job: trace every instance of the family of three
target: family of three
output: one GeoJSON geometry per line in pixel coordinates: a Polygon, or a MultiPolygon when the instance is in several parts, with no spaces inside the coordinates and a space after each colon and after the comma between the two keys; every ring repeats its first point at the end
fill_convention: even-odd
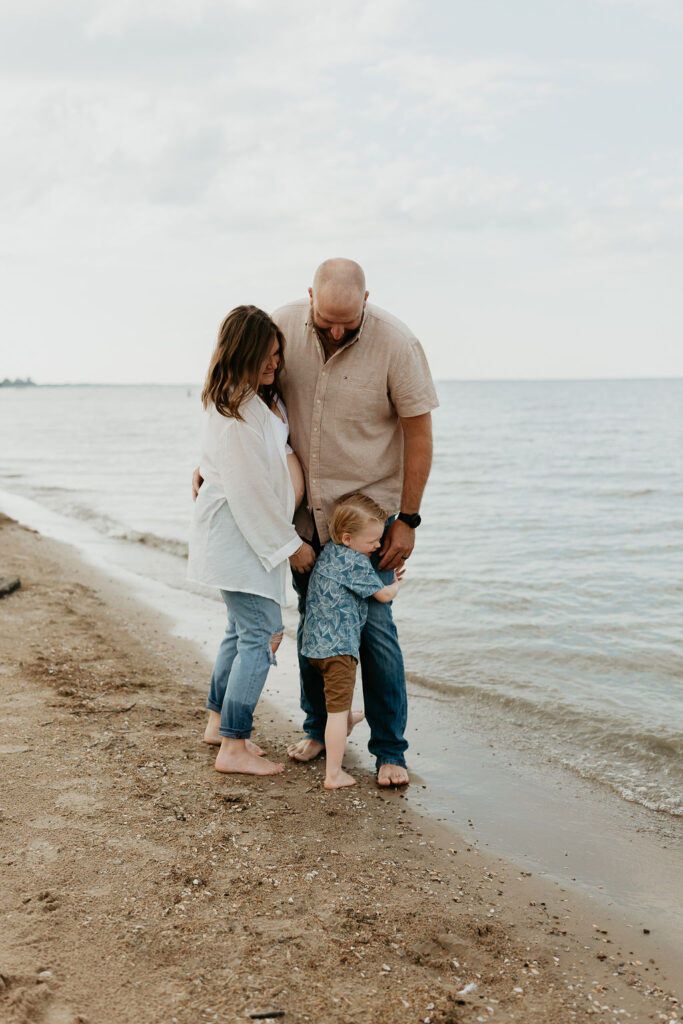
{"type": "Polygon", "coordinates": [[[364,272],[356,262],[331,258],[318,267],[308,297],[279,309],[271,316],[252,305],[232,309],[221,326],[202,395],[206,415],[199,466],[192,481],[195,500],[190,537],[189,577],[219,588],[227,609],[227,625],[211,676],[205,742],[218,745],[217,771],[267,775],[283,770],[250,740],[253,714],[283,634],[282,613],[290,567],[300,613],[298,646],[304,738],[288,747],[289,758],[307,762],[326,752],[326,788],[352,785],[355,780],[341,769],[346,735],[364,715],[350,710],[357,666],[360,661],[370,751],[376,759],[378,785],[395,786],[409,782],[405,763],[407,706],[404,666],[391,607],[415,541],[421,500],[429,474],[432,452],[431,412],[439,403],[421,344],[401,321],[367,302],[364,272]]]}

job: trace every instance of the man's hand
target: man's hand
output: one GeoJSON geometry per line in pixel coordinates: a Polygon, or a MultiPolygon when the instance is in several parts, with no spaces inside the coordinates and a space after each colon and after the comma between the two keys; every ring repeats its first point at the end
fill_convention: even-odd
{"type": "Polygon", "coordinates": [[[192,493],[193,501],[196,501],[198,496],[199,490],[203,482],[203,477],[201,476],[199,467],[196,467],[193,473],[192,480],[192,493]]]}
{"type": "Polygon", "coordinates": [[[380,552],[381,557],[378,567],[382,572],[400,568],[413,551],[415,540],[415,530],[397,518],[391,525],[387,531],[380,552]]]}
{"type": "Polygon", "coordinates": [[[316,556],[314,550],[311,545],[304,541],[301,546],[294,554],[289,557],[290,564],[293,570],[298,573],[303,573],[311,571],[316,561],[316,556]]]}

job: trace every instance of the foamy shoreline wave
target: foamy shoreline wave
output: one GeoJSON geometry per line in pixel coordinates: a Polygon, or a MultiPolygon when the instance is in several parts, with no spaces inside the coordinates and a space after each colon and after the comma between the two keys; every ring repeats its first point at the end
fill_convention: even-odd
{"type": "Polygon", "coordinates": [[[497,731],[515,729],[510,738],[514,745],[535,752],[582,777],[608,787],[624,799],[652,810],[676,817],[683,816],[683,734],[672,729],[666,736],[635,727],[628,720],[598,713],[581,714],[566,704],[535,702],[521,695],[502,692],[491,687],[468,683],[446,682],[407,672],[408,682],[439,695],[448,703],[464,700],[469,710],[481,717],[485,716],[489,727],[497,731]],[[537,741],[539,736],[545,737],[542,744],[537,741]]]}

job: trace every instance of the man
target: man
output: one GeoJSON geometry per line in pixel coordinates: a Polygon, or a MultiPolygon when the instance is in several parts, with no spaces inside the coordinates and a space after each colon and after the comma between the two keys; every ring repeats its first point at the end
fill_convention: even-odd
{"type": "MultiPolygon", "coordinates": [[[[308,302],[304,299],[282,307],[272,315],[286,337],[286,368],[280,380],[290,422],[290,440],[302,463],[306,480],[307,504],[300,507],[295,521],[299,534],[317,550],[328,540],[327,520],[336,500],[353,492],[366,493],[391,513],[401,512],[387,528],[377,562],[387,584],[413,551],[422,495],[430,472],[432,451],[431,410],[439,405],[423,349],[407,327],[388,313],[369,305],[363,269],[350,259],[325,260],[316,271],[308,302]]],[[[370,729],[369,749],[376,759],[379,786],[401,786],[409,781],[405,764],[407,701],[403,661],[390,605],[371,601],[360,649],[366,715],[370,729]]],[[[299,653],[305,738],[287,748],[291,759],[309,761],[323,751],[325,708],[322,678],[299,653]]],[[[300,648],[308,574],[294,573],[293,577],[301,615],[298,635],[300,648]]]]}

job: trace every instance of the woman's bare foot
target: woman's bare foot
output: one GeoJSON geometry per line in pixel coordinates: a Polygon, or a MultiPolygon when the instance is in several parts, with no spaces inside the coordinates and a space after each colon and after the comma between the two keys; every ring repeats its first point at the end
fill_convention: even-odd
{"type": "Polygon", "coordinates": [[[351,786],[356,784],[355,780],[340,768],[336,773],[326,775],[324,786],[327,789],[336,789],[344,787],[351,786]]]}
{"type": "MultiPolygon", "coordinates": [[[[220,722],[220,715],[216,712],[209,710],[209,718],[206,727],[203,739],[206,744],[220,746],[223,738],[220,734],[219,730],[220,722]]],[[[264,756],[265,751],[250,740],[246,740],[246,749],[255,756],[264,756]]]]}
{"type": "Polygon", "coordinates": [[[409,781],[408,773],[405,767],[386,763],[380,766],[377,777],[377,784],[382,787],[389,787],[407,785],[409,781]]]}
{"type": "Polygon", "coordinates": [[[356,725],[360,722],[365,719],[365,715],[363,711],[354,711],[350,710],[348,714],[348,718],[347,737],[356,725]]]}
{"type": "Polygon", "coordinates": [[[282,772],[284,767],[282,764],[271,762],[266,758],[255,755],[247,749],[245,740],[234,740],[223,738],[215,763],[216,770],[225,773],[233,773],[257,775],[270,775],[282,772]]]}
{"type": "Polygon", "coordinates": [[[296,743],[290,745],[287,749],[287,754],[291,759],[302,762],[307,762],[313,760],[322,754],[325,748],[323,744],[309,737],[306,737],[296,743]]]}

